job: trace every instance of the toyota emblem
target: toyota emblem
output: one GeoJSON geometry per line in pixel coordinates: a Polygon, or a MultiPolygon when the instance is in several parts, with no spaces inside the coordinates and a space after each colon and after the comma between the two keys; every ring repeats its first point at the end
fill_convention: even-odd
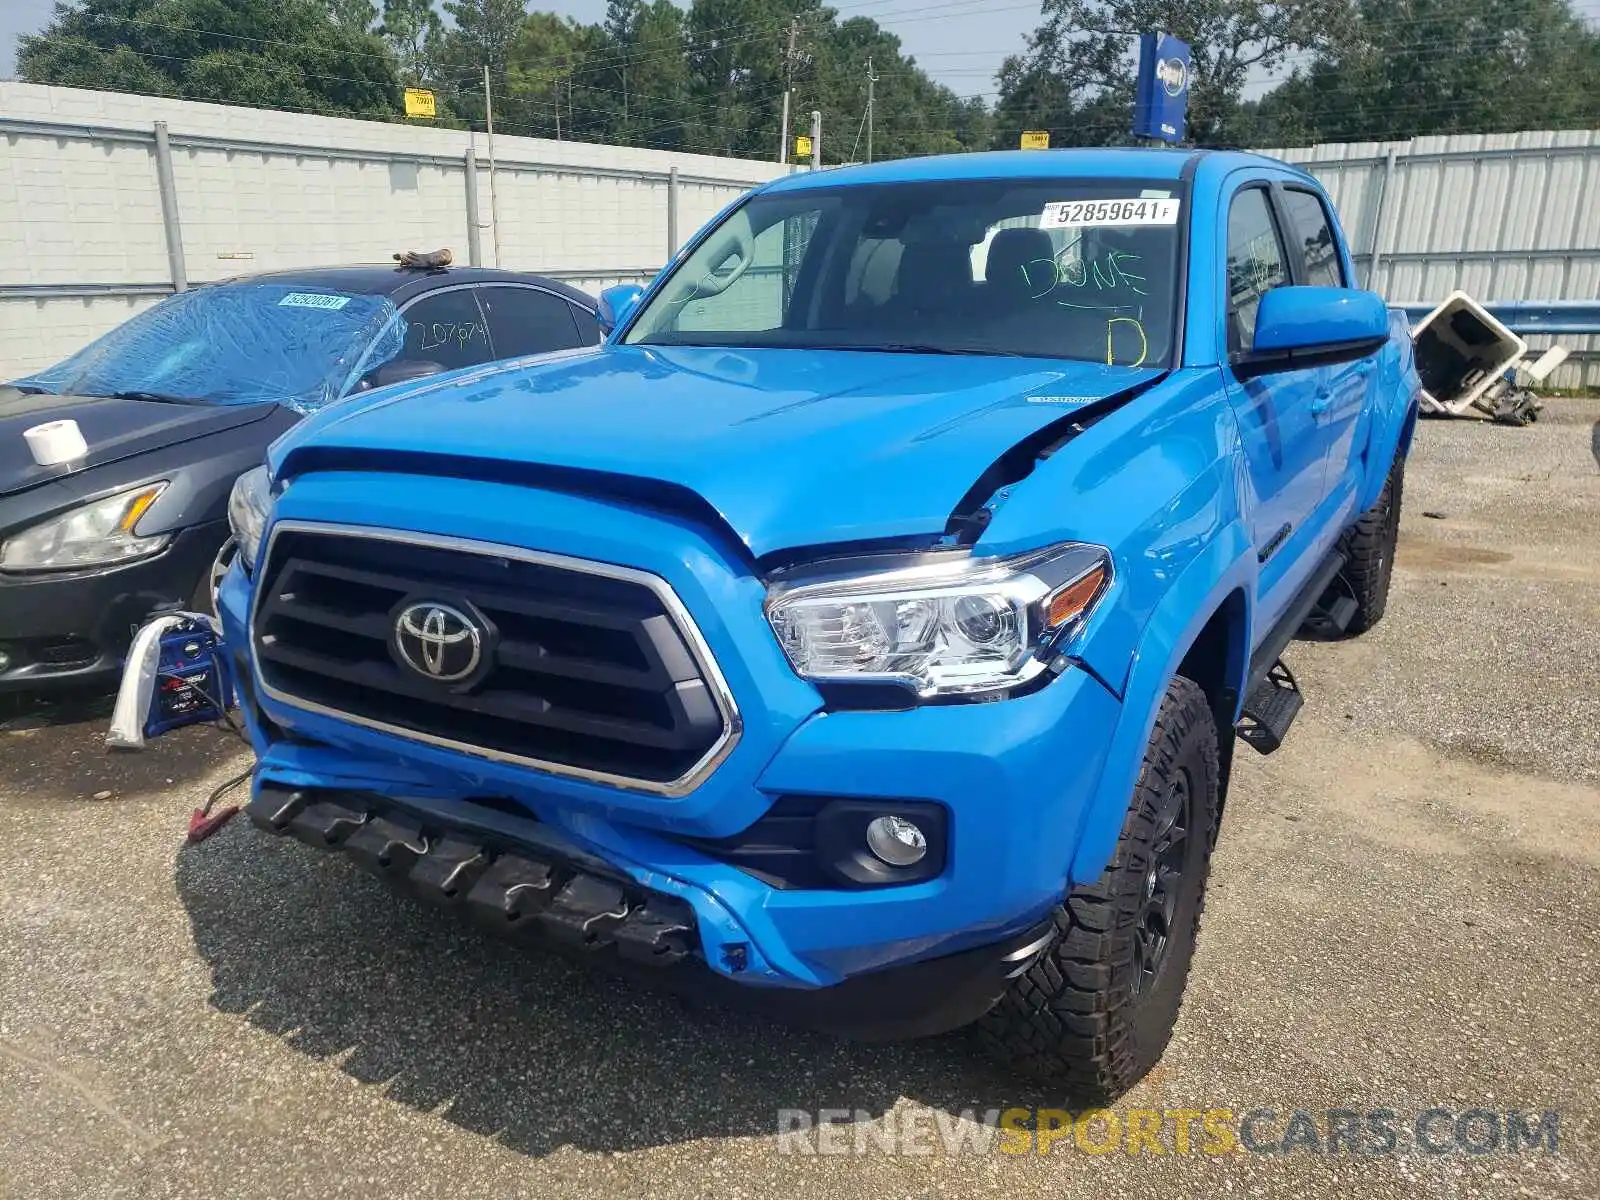
{"type": "Polygon", "coordinates": [[[441,683],[455,683],[468,678],[477,671],[482,661],[484,648],[484,631],[474,619],[456,607],[437,601],[421,601],[406,606],[396,616],[393,631],[395,649],[401,661],[424,678],[441,683]]]}

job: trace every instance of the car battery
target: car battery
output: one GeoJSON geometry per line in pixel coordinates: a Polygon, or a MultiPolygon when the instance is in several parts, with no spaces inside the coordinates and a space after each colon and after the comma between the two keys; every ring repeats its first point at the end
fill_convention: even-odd
{"type": "Polygon", "coordinates": [[[154,690],[144,729],[145,737],[154,737],[183,725],[221,720],[233,701],[232,679],[226,656],[220,652],[220,640],[214,631],[192,622],[191,627],[175,629],[160,637],[154,690]]]}

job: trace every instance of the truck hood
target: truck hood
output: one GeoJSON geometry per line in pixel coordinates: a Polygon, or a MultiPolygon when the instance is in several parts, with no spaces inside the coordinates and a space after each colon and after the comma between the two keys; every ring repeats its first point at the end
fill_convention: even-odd
{"type": "Polygon", "coordinates": [[[176,404],[95,397],[25,393],[7,385],[0,385],[0,496],[13,494],[78,472],[262,420],[279,407],[273,403],[234,407],[176,404]],[[62,419],[76,420],[89,448],[85,458],[46,468],[35,463],[22,433],[35,425],[62,419]]]}
{"type": "Polygon", "coordinates": [[[474,370],[399,388],[313,416],[274,444],[270,464],[276,477],[357,463],[420,471],[471,471],[470,460],[491,461],[532,483],[582,472],[590,489],[609,490],[639,479],[691,492],[710,504],[753,554],[820,544],[941,533],[956,505],[988,466],[1018,441],[1094,402],[1151,381],[1160,371],[1060,360],[824,350],[605,346],[513,369],[474,370]]]}

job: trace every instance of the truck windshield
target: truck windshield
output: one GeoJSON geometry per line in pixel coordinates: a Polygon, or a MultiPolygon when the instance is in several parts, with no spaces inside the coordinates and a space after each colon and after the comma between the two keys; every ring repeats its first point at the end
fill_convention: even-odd
{"type": "Polygon", "coordinates": [[[1068,358],[1129,366],[1167,363],[1172,353],[1180,216],[1185,205],[1179,185],[1136,180],[1031,180],[919,182],[815,188],[756,195],[722,221],[664,280],[623,339],[629,344],[841,349],[1068,358]]]}
{"type": "Polygon", "coordinates": [[[369,347],[368,368],[393,358],[403,344],[405,328],[388,297],[263,281],[242,281],[204,286],[172,296],[123,323],[66,360],[14,383],[21,389],[61,394],[116,395],[218,405],[242,405],[271,401],[308,413],[340,397],[355,365],[369,347]]]}

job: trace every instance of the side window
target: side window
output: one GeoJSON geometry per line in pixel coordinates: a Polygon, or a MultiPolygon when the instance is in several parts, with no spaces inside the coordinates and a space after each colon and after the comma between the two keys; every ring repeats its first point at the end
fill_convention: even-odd
{"type": "Polygon", "coordinates": [[[541,353],[580,345],[578,330],[571,314],[572,307],[565,299],[534,288],[500,285],[479,288],[479,297],[487,316],[495,357],[502,358],[541,353]]]}
{"type": "Polygon", "coordinates": [[[774,222],[749,239],[748,248],[731,248],[722,261],[709,263],[711,277],[739,270],[738,260],[747,253],[748,261],[733,284],[708,295],[693,297],[684,304],[676,320],[677,330],[760,331],[784,327],[806,249],[817,222],[817,212],[804,211],[774,222]]]}
{"type": "Polygon", "coordinates": [[[404,346],[397,359],[401,361],[435,362],[447,370],[487,362],[492,356],[487,326],[471,288],[458,288],[427,295],[407,308],[402,315],[407,324],[404,346]]]}
{"type": "Polygon", "coordinates": [[[1230,352],[1245,349],[1252,344],[1259,300],[1269,289],[1289,283],[1289,274],[1266,190],[1257,186],[1237,192],[1230,205],[1228,223],[1227,266],[1228,305],[1228,343],[1230,352]]]}
{"type": "Polygon", "coordinates": [[[1290,188],[1283,193],[1289,218],[1299,244],[1298,253],[1303,255],[1305,280],[1307,284],[1338,287],[1346,285],[1331,224],[1321,199],[1311,192],[1290,188]]]}
{"type": "Polygon", "coordinates": [[[580,345],[596,345],[603,339],[600,330],[595,314],[575,304],[571,306],[571,315],[577,326],[580,345]]]}

